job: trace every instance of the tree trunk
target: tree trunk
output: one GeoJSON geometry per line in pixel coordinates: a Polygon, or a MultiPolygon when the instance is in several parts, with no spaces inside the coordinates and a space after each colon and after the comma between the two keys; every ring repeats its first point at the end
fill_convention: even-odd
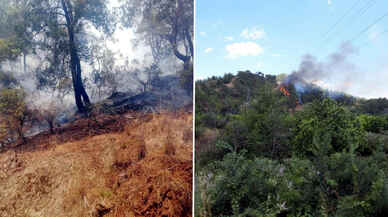
{"type": "Polygon", "coordinates": [[[61,0],[63,10],[65,14],[66,22],[66,26],[68,31],[69,39],[69,45],[71,61],[71,67],[73,86],[75,97],[76,104],[79,112],[83,113],[87,111],[87,107],[90,105],[90,101],[85,89],[83,85],[81,74],[81,66],[80,61],[74,39],[73,24],[71,7],[70,3],[64,1],[66,0],[61,0]]]}
{"type": "Polygon", "coordinates": [[[194,48],[193,43],[189,30],[186,29],[185,32],[185,36],[189,46],[189,49],[191,58],[193,58],[194,54],[194,48]]]}
{"type": "Polygon", "coordinates": [[[26,142],[26,138],[24,137],[23,128],[24,124],[24,120],[20,119],[22,120],[18,120],[19,123],[17,124],[20,126],[17,126],[17,131],[16,129],[19,138],[21,142],[20,144],[25,144],[26,142]]]}
{"type": "Polygon", "coordinates": [[[54,124],[54,120],[49,120],[51,121],[48,121],[50,132],[52,134],[54,134],[55,133],[54,128],[55,128],[54,124]]]}
{"type": "Polygon", "coordinates": [[[23,54],[23,70],[25,74],[27,70],[26,61],[26,55],[27,55],[25,51],[23,54]]]}

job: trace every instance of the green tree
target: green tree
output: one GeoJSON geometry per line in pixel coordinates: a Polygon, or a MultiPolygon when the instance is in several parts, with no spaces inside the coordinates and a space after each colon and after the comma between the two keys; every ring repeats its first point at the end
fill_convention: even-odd
{"type": "Polygon", "coordinates": [[[322,144],[326,146],[328,153],[340,152],[344,150],[350,150],[351,148],[360,150],[363,149],[365,132],[362,128],[354,115],[331,99],[325,99],[323,100],[316,100],[311,104],[302,112],[298,114],[297,121],[295,127],[293,128],[294,136],[292,141],[294,150],[297,155],[304,156],[315,156],[318,148],[316,144],[322,144]]]}
{"type": "Polygon", "coordinates": [[[386,98],[377,98],[379,99],[374,99],[362,100],[360,105],[359,108],[363,114],[364,113],[375,115],[387,113],[388,101],[386,98]]]}
{"type": "Polygon", "coordinates": [[[299,102],[298,95],[299,94],[295,88],[296,87],[292,84],[287,86],[287,90],[288,90],[290,94],[287,99],[287,103],[288,107],[292,109],[294,112],[294,110],[296,106],[301,104],[303,102],[299,102]]]}
{"type": "MultiPolygon", "coordinates": [[[[29,0],[19,0],[15,1],[11,1],[5,4],[16,9],[20,22],[15,23],[12,27],[15,31],[14,37],[19,41],[25,42],[20,52],[15,54],[26,53],[30,47],[33,51],[39,49],[51,53],[51,59],[50,63],[52,67],[46,67],[45,74],[63,73],[67,71],[58,69],[57,65],[70,69],[72,80],[75,100],[77,107],[80,112],[85,112],[90,102],[89,97],[85,90],[82,78],[81,59],[87,59],[88,43],[88,37],[79,37],[85,36],[88,27],[93,26],[97,29],[105,33],[111,33],[114,27],[111,22],[111,18],[107,6],[107,1],[103,0],[55,0],[51,1],[29,0]]],[[[46,78],[44,75],[39,78],[46,78]]],[[[7,45],[5,48],[11,46],[7,45]]]]}
{"type": "Polygon", "coordinates": [[[172,53],[180,60],[184,63],[184,69],[188,69],[192,60],[194,52],[193,41],[193,13],[194,5],[193,0],[169,0],[165,1],[153,0],[135,1],[129,0],[125,0],[120,11],[123,24],[129,27],[137,27],[137,32],[143,36],[141,40],[151,47],[152,55],[156,63],[159,63],[159,61],[172,53]]]}
{"type": "Polygon", "coordinates": [[[288,116],[287,105],[287,97],[282,95],[282,94],[279,90],[273,89],[272,85],[263,85],[257,95],[253,103],[247,113],[245,119],[250,132],[248,137],[249,149],[252,153],[263,155],[274,158],[285,154],[289,134],[286,120],[288,116]]]}
{"type": "Polygon", "coordinates": [[[194,0],[169,0],[165,1],[155,0],[145,0],[141,1],[125,0],[120,8],[121,19],[124,26],[129,27],[135,27],[137,32],[140,36],[138,42],[143,42],[151,48],[151,53],[155,64],[159,64],[160,61],[171,55],[175,56],[179,61],[183,62],[183,69],[179,73],[182,85],[192,96],[193,89],[192,85],[193,79],[193,67],[194,47],[193,42],[194,30],[193,26],[194,20],[194,0]]]}
{"type": "Polygon", "coordinates": [[[93,55],[93,60],[91,64],[93,68],[92,73],[92,83],[96,86],[98,98],[100,98],[104,95],[110,95],[115,92],[116,92],[118,84],[117,77],[117,69],[115,63],[115,59],[114,54],[110,49],[99,46],[95,46],[92,51],[93,55]]]}
{"type": "Polygon", "coordinates": [[[11,60],[16,58],[21,52],[21,48],[16,39],[14,38],[5,38],[1,39],[0,37],[0,62],[4,61],[5,60],[11,59],[11,60]]]}
{"type": "Polygon", "coordinates": [[[1,0],[0,3],[0,63],[6,60],[14,60],[28,49],[28,45],[29,35],[25,34],[27,26],[24,18],[25,12],[25,7],[18,1],[9,1],[1,0]]]}
{"type": "Polygon", "coordinates": [[[211,185],[213,187],[209,189],[207,193],[210,197],[211,205],[211,212],[212,216],[238,216],[252,209],[257,210],[264,216],[264,210],[270,209],[276,207],[276,197],[271,197],[268,195],[275,195],[276,188],[280,181],[277,176],[277,174],[281,169],[280,165],[273,161],[266,159],[258,159],[252,160],[248,159],[244,156],[244,152],[232,152],[225,155],[223,160],[213,163],[211,167],[214,175],[211,185]]]}
{"type": "Polygon", "coordinates": [[[376,133],[380,133],[384,130],[385,130],[387,120],[386,119],[384,116],[377,116],[365,114],[362,114],[358,116],[358,120],[359,120],[361,125],[366,131],[376,133]]]}

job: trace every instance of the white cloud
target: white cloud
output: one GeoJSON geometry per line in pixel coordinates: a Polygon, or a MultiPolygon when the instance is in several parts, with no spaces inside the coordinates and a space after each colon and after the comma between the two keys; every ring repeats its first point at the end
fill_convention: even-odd
{"type": "Polygon", "coordinates": [[[264,38],[266,36],[266,32],[262,29],[257,28],[259,27],[254,27],[252,28],[246,28],[241,32],[240,36],[246,39],[253,40],[258,40],[264,38]]]}
{"type": "Polygon", "coordinates": [[[213,48],[206,48],[204,52],[207,53],[209,53],[213,51],[213,48]]]}
{"type": "Polygon", "coordinates": [[[207,33],[202,31],[203,32],[198,33],[203,37],[206,37],[207,35],[207,33]]]}
{"type": "Polygon", "coordinates": [[[223,40],[228,41],[232,41],[235,39],[231,36],[227,36],[223,38],[225,39],[223,40]]]}
{"type": "Polygon", "coordinates": [[[328,0],[328,5],[331,5],[332,4],[332,0],[328,0]]]}
{"type": "Polygon", "coordinates": [[[374,25],[368,32],[368,37],[369,41],[375,41],[383,31],[381,27],[378,25],[374,25]]]}
{"type": "Polygon", "coordinates": [[[196,76],[194,73],[194,77],[195,81],[204,80],[207,78],[203,76],[196,76]]]}
{"type": "Polygon", "coordinates": [[[260,61],[259,63],[257,63],[256,67],[259,68],[263,67],[263,65],[260,61]]]}
{"type": "Polygon", "coordinates": [[[233,59],[240,57],[249,56],[257,56],[263,53],[264,49],[258,44],[254,42],[243,42],[239,43],[236,43],[230,44],[225,47],[228,53],[227,57],[233,59]]]}

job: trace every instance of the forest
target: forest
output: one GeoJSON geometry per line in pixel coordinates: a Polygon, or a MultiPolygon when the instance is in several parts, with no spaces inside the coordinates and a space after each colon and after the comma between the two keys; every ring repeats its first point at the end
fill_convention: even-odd
{"type": "Polygon", "coordinates": [[[260,72],[240,71],[234,75],[230,73],[220,77],[214,76],[208,79],[195,81],[196,97],[195,147],[196,151],[195,210],[196,216],[261,216],[265,217],[298,216],[336,216],[340,217],[363,216],[385,216],[388,211],[388,113],[387,108],[388,102],[387,98],[365,99],[338,92],[329,91],[313,84],[305,83],[300,88],[300,82],[287,82],[287,75],[266,75],[260,72]]]}
{"type": "Polygon", "coordinates": [[[194,4],[193,0],[26,0],[0,0],[0,217],[76,216],[89,217],[121,217],[192,216],[193,120],[193,22],[194,4]]]}
{"type": "Polygon", "coordinates": [[[0,0],[0,92],[1,140],[4,145],[12,142],[21,143],[25,142],[25,134],[33,134],[35,127],[44,125],[52,130],[55,124],[60,124],[74,116],[74,112],[88,116],[98,103],[107,98],[116,96],[120,93],[125,93],[128,97],[147,92],[164,92],[164,96],[153,96],[161,101],[172,101],[168,95],[177,95],[181,98],[190,99],[192,94],[193,69],[192,65],[193,49],[193,2],[185,0],[175,1],[162,1],[150,0],[146,1],[66,0],[15,0],[11,1],[0,0]],[[122,43],[123,39],[132,45],[132,54],[115,48],[122,46],[114,43],[118,41],[122,43]],[[114,34],[121,31],[120,39],[114,34]]]}

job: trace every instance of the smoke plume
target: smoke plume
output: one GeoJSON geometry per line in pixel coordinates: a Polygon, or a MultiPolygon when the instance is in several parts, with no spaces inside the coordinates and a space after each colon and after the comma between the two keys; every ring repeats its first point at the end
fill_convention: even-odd
{"type": "MultiPolygon", "coordinates": [[[[326,82],[332,79],[339,79],[343,80],[349,78],[349,75],[355,74],[356,70],[355,65],[349,62],[349,57],[358,51],[349,43],[343,43],[338,50],[330,55],[329,56],[327,61],[319,61],[317,58],[310,54],[308,54],[303,57],[299,67],[300,68],[293,72],[282,82],[286,83],[298,81],[311,82],[313,83],[321,81],[326,82]]],[[[344,83],[348,83],[350,81],[343,81],[344,83]]],[[[347,86],[346,84],[343,86],[347,86]]]]}
{"type": "Polygon", "coordinates": [[[283,84],[287,85],[291,83],[295,86],[296,90],[303,93],[307,90],[312,88],[316,85],[329,90],[332,91],[346,92],[355,82],[359,74],[356,66],[350,62],[350,57],[358,52],[350,43],[346,42],[347,43],[342,43],[338,50],[328,56],[326,60],[322,61],[318,60],[318,58],[310,54],[303,56],[302,60],[297,70],[293,72],[283,80],[283,84]]]}

